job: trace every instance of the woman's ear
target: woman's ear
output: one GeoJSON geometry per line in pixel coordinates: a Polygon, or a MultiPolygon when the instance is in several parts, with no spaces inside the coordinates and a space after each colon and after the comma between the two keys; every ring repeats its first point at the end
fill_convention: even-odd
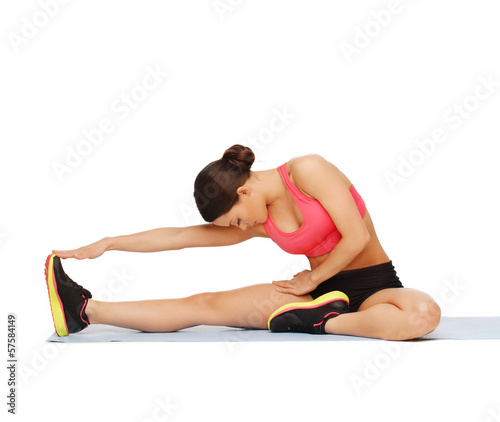
{"type": "Polygon", "coordinates": [[[250,195],[251,193],[251,189],[248,187],[244,185],[237,189],[237,194],[240,195],[250,195]]]}

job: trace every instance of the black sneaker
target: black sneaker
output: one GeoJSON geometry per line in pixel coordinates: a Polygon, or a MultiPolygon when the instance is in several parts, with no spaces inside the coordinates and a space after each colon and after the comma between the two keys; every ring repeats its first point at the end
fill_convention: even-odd
{"type": "Polygon", "coordinates": [[[70,333],[76,333],[89,326],[89,321],[85,311],[88,301],[92,296],[90,292],[73,281],[64,271],[59,257],[54,254],[47,256],[45,267],[45,275],[49,296],[53,319],[56,332],[58,336],[66,336],[70,333]]]}
{"type": "Polygon", "coordinates": [[[303,302],[291,303],[283,306],[276,310],[270,317],[268,323],[268,328],[273,332],[297,332],[315,334],[325,334],[325,325],[328,320],[341,314],[349,312],[349,300],[346,294],[339,291],[334,291],[325,294],[310,302],[303,302]]]}

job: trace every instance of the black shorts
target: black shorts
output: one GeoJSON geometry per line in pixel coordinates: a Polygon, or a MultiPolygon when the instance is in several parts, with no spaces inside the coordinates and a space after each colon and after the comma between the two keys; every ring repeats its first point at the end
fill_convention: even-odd
{"type": "Polygon", "coordinates": [[[381,290],[389,288],[400,288],[404,287],[398,277],[391,260],[389,262],[369,267],[351,270],[342,271],[317,286],[310,294],[314,299],[326,293],[337,290],[346,294],[349,299],[349,304],[351,312],[356,312],[364,301],[373,294],[381,290]]]}

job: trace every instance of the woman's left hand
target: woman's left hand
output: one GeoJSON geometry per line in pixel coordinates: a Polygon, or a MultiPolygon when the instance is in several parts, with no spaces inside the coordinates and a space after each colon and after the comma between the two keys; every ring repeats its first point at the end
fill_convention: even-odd
{"type": "Polygon", "coordinates": [[[276,290],[281,293],[292,294],[298,296],[304,295],[314,290],[317,286],[313,283],[310,270],[304,270],[294,275],[291,280],[285,280],[273,281],[272,283],[276,286],[276,290]]]}

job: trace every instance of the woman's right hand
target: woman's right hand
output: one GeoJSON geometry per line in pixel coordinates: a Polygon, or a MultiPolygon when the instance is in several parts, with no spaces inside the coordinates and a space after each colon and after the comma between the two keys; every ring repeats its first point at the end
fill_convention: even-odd
{"type": "Polygon", "coordinates": [[[53,250],[52,252],[58,257],[63,259],[70,258],[74,258],[79,260],[84,259],[94,259],[100,256],[108,249],[109,243],[110,238],[104,238],[96,242],[78,249],[61,251],[63,250],[53,250]]]}

